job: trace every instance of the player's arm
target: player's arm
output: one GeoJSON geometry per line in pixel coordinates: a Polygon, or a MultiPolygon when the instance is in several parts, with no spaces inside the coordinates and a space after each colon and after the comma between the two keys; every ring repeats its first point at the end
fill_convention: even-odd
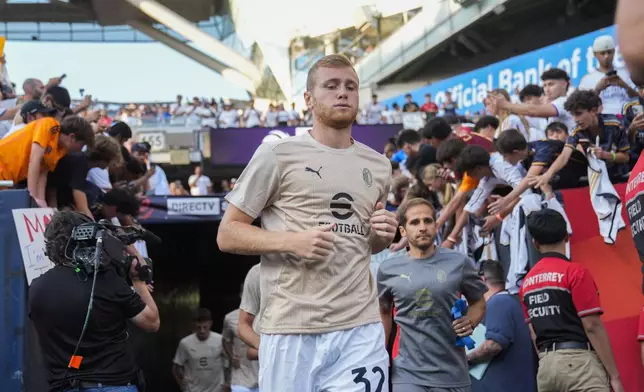
{"type": "Polygon", "coordinates": [[[468,309],[467,314],[473,328],[477,328],[475,327],[482,321],[485,314],[486,306],[486,302],[483,296],[477,300],[470,298],[465,294],[468,304],[468,309]]]}
{"type": "Polygon", "coordinates": [[[240,308],[240,312],[238,326],[238,332],[240,339],[250,347],[258,350],[260,343],[260,336],[255,332],[253,328],[253,324],[255,319],[254,315],[247,312],[240,308]]]}
{"type": "Polygon", "coordinates": [[[378,292],[379,292],[379,307],[380,315],[384,330],[385,342],[384,341],[385,347],[388,345],[390,337],[392,331],[394,298],[389,288],[385,285],[386,277],[381,268],[378,268],[376,279],[378,292]]]}

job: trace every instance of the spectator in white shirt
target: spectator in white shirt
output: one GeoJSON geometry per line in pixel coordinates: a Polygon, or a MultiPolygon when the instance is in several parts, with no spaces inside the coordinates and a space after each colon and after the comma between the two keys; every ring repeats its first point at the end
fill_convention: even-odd
{"type": "Polygon", "coordinates": [[[277,127],[278,123],[278,113],[275,106],[272,104],[270,104],[268,110],[265,114],[265,120],[264,122],[266,127],[272,128],[277,127]]]}
{"type": "Polygon", "coordinates": [[[190,194],[193,196],[204,196],[212,193],[212,182],[208,176],[203,175],[201,166],[196,166],[194,170],[194,174],[189,177],[188,183],[190,187],[190,194]]]}
{"type": "Polygon", "coordinates": [[[261,114],[258,110],[254,108],[254,100],[250,99],[248,106],[243,115],[243,120],[246,128],[250,128],[257,127],[261,125],[261,114]]]}
{"type": "Polygon", "coordinates": [[[612,37],[608,35],[604,35],[596,38],[593,44],[593,51],[599,65],[599,68],[583,77],[579,84],[579,89],[592,90],[598,93],[602,101],[602,114],[620,114],[625,103],[638,96],[627,70],[625,69],[616,70],[613,65],[615,50],[615,43],[612,37]]]}
{"type": "Polygon", "coordinates": [[[379,124],[383,122],[383,115],[384,109],[382,105],[378,101],[378,97],[375,93],[372,96],[372,102],[368,103],[365,107],[365,113],[364,115],[366,119],[366,124],[372,125],[379,124]]]}
{"type": "Polygon", "coordinates": [[[402,116],[403,113],[401,109],[397,103],[392,104],[393,111],[392,116],[393,124],[401,124],[403,123],[402,116]]]}
{"type": "Polygon", "coordinates": [[[285,108],[283,104],[279,104],[278,108],[277,115],[278,126],[283,127],[289,126],[288,125],[288,123],[290,118],[290,114],[285,108]]]}
{"type": "Polygon", "coordinates": [[[299,126],[300,124],[301,118],[300,113],[299,111],[295,109],[296,105],[294,102],[291,105],[291,110],[289,113],[289,125],[292,126],[299,126]]]}
{"type": "Polygon", "coordinates": [[[224,109],[219,116],[218,121],[220,128],[235,128],[239,126],[239,114],[237,110],[233,108],[230,101],[224,101],[224,109]]]}

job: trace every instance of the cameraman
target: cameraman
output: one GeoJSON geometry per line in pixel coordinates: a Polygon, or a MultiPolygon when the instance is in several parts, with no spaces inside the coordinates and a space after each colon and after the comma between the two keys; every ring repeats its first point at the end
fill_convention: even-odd
{"type": "Polygon", "coordinates": [[[29,313],[38,335],[48,376],[49,391],[92,391],[106,387],[112,392],[136,392],[141,378],[134,361],[134,357],[127,347],[128,333],[127,319],[131,320],[137,327],[150,332],[156,332],[160,324],[158,309],[144,282],[140,280],[136,268],[138,262],[134,261],[129,272],[133,288],[119,275],[116,265],[109,263],[97,272],[93,306],[85,332],[76,355],[72,361],[72,355],[80,337],[80,331],[84,325],[93,278],[71,264],[71,252],[76,244],[70,240],[74,227],[92,221],[80,212],[64,211],[55,213],[45,232],[45,242],[46,254],[56,266],[33,281],[29,291],[29,313]]]}

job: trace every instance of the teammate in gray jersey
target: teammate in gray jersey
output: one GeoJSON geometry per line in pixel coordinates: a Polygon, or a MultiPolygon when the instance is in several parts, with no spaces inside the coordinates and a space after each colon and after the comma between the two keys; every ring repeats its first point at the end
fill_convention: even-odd
{"type": "Polygon", "coordinates": [[[466,256],[453,250],[436,247],[434,242],[437,231],[433,207],[427,200],[416,198],[408,201],[399,208],[400,228],[401,234],[409,240],[409,253],[389,260],[380,266],[377,277],[382,321],[385,327],[386,337],[391,331],[393,306],[396,310],[395,320],[400,328],[400,342],[399,351],[392,367],[393,392],[470,392],[470,380],[464,347],[456,347],[456,338],[469,336],[482,319],[485,311],[485,302],[483,295],[487,290],[472,260],[466,256]],[[464,317],[453,321],[451,310],[462,293],[469,303],[469,310],[464,317]]]}

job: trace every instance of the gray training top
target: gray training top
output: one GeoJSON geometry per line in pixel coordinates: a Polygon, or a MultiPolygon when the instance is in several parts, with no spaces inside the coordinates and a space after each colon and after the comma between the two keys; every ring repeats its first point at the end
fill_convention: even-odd
{"type": "Polygon", "coordinates": [[[411,384],[431,387],[456,388],[470,386],[470,380],[465,352],[464,348],[456,347],[457,334],[453,331],[451,309],[463,293],[469,300],[476,301],[482,298],[487,289],[480,277],[473,261],[465,255],[449,249],[437,248],[433,255],[426,259],[412,259],[407,254],[388,260],[381,265],[378,271],[377,281],[380,300],[392,301],[396,311],[395,321],[400,326],[400,343],[398,355],[394,361],[392,380],[393,384],[411,384]]]}

